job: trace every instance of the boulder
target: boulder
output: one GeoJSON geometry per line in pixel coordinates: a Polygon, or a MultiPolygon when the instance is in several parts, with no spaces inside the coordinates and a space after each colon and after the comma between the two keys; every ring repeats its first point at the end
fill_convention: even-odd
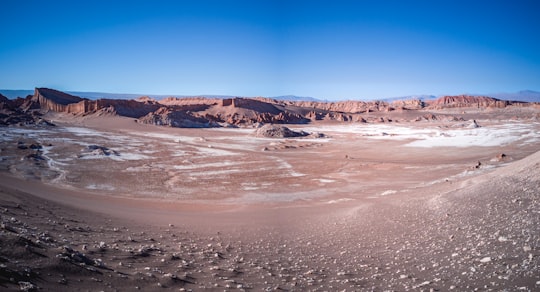
{"type": "Polygon", "coordinates": [[[284,126],[271,124],[266,124],[256,130],[254,134],[258,137],[273,138],[280,138],[301,137],[307,136],[310,134],[303,131],[297,132],[290,129],[284,126]]]}

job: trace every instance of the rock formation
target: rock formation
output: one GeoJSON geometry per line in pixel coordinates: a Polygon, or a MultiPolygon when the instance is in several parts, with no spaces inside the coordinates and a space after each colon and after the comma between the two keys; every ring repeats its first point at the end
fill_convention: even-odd
{"type": "Polygon", "coordinates": [[[36,88],[33,96],[25,101],[22,108],[29,109],[40,109],[44,111],[50,111],[84,115],[94,113],[101,111],[106,111],[123,116],[137,118],[156,110],[161,106],[156,103],[151,101],[140,102],[133,100],[109,99],[90,100],[82,98],[51,89],[43,88],[36,88]]]}
{"type": "Polygon", "coordinates": [[[188,111],[175,110],[170,107],[161,107],[157,110],[149,113],[143,117],[141,117],[138,121],[142,123],[149,124],[164,126],[178,127],[187,128],[198,128],[215,127],[219,127],[218,124],[203,117],[199,117],[195,115],[188,111]]]}
{"type": "Polygon", "coordinates": [[[425,107],[425,103],[422,101],[418,99],[412,99],[410,100],[399,100],[391,102],[391,107],[402,110],[417,110],[421,109],[425,107]]]}
{"type": "Polygon", "coordinates": [[[281,102],[296,106],[307,108],[321,110],[329,112],[354,113],[362,113],[367,112],[382,111],[386,110],[389,106],[388,102],[378,101],[371,101],[367,102],[363,101],[353,101],[331,102],[323,102],[301,101],[289,101],[287,102],[281,102]]]}
{"type": "Polygon", "coordinates": [[[6,97],[4,95],[0,94],[0,111],[3,110],[12,110],[14,107],[13,102],[6,97]]]}
{"type": "Polygon", "coordinates": [[[256,130],[254,134],[258,137],[273,138],[281,138],[300,137],[307,136],[310,134],[303,131],[299,132],[294,131],[284,126],[270,124],[266,124],[256,130]]]}
{"type": "Polygon", "coordinates": [[[429,106],[432,108],[454,108],[465,107],[488,108],[503,108],[513,103],[510,101],[505,101],[490,97],[482,96],[459,95],[457,96],[443,96],[433,101],[429,102],[429,106]]]}
{"type": "Polygon", "coordinates": [[[45,88],[36,88],[33,97],[30,99],[30,103],[35,103],[39,105],[43,110],[49,110],[59,112],[71,112],[76,111],[78,107],[72,109],[72,105],[77,104],[83,100],[82,98],[71,95],[66,93],[51,89],[45,88]]]}
{"type": "MultiPolygon", "coordinates": [[[[221,99],[215,98],[193,97],[180,98],[170,97],[158,101],[148,97],[141,97],[135,100],[111,99],[90,100],[51,89],[43,88],[36,88],[34,94],[25,98],[10,100],[0,95],[0,114],[3,114],[3,123],[6,124],[5,118],[17,111],[20,116],[15,120],[24,122],[34,120],[31,116],[22,117],[19,113],[26,113],[32,111],[46,112],[50,111],[67,113],[75,115],[116,115],[134,118],[143,123],[176,127],[214,127],[222,125],[233,126],[243,125],[250,126],[259,123],[286,124],[302,124],[318,120],[324,120],[346,122],[364,122],[371,121],[390,122],[390,119],[378,116],[364,117],[359,115],[382,112],[452,108],[503,108],[509,106],[539,106],[535,104],[499,100],[491,97],[462,95],[456,96],[443,96],[436,100],[424,102],[418,99],[394,101],[390,103],[382,101],[352,101],[330,102],[300,101],[286,101],[260,97],[252,98],[229,98],[221,99]]],[[[416,120],[437,120],[434,115],[427,113],[416,120]]]]}
{"type": "Polygon", "coordinates": [[[26,111],[21,108],[22,103],[22,99],[15,100],[11,100],[4,96],[0,94],[0,125],[13,125],[11,124],[26,125],[53,126],[53,124],[44,120],[41,113],[36,111],[26,111]]]}

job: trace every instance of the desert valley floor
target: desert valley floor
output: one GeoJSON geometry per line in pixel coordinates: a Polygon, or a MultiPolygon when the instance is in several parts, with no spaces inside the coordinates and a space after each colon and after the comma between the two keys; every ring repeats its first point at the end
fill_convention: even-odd
{"type": "Polygon", "coordinates": [[[323,121],[299,125],[287,125],[290,129],[320,134],[299,138],[263,138],[255,136],[255,128],[226,128],[184,129],[140,124],[126,117],[76,117],[66,114],[50,113],[45,117],[57,126],[8,126],[0,128],[0,216],[2,223],[0,234],[0,289],[15,290],[87,291],[174,290],[207,290],[364,291],[451,291],[539,291],[540,282],[540,123],[536,109],[455,111],[463,119],[411,122],[412,117],[399,116],[413,113],[394,113],[394,119],[402,122],[370,123],[323,121]]]}

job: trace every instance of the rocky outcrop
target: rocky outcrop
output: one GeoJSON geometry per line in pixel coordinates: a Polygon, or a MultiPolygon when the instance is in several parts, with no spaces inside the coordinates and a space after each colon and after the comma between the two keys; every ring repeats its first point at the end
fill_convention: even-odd
{"type": "Polygon", "coordinates": [[[385,111],[389,108],[389,104],[387,102],[379,101],[372,101],[368,102],[362,101],[353,101],[331,102],[322,102],[300,101],[291,101],[286,103],[300,107],[308,108],[330,112],[353,113],[361,113],[370,112],[385,111]]]}
{"type": "Polygon", "coordinates": [[[185,111],[181,111],[172,109],[168,107],[162,107],[157,110],[149,113],[143,117],[138,120],[141,123],[157,125],[162,126],[179,127],[186,128],[199,128],[218,127],[220,125],[206,118],[202,117],[198,117],[189,112],[185,111]]]}
{"type": "Polygon", "coordinates": [[[222,106],[225,107],[242,108],[254,111],[260,113],[266,113],[274,115],[280,114],[281,112],[274,104],[253,99],[241,98],[235,98],[231,99],[222,99],[222,106]]]}
{"type": "Polygon", "coordinates": [[[121,116],[129,117],[134,118],[139,118],[144,116],[154,111],[155,111],[161,107],[159,104],[151,102],[140,102],[133,100],[104,99],[103,99],[93,101],[84,101],[84,113],[91,113],[105,108],[109,108],[115,113],[121,116]]]}
{"type": "Polygon", "coordinates": [[[470,129],[478,128],[480,127],[476,121],[477,120],[474,120],[466,127],[470,129]]]}
{"type": "Polygon", "coordinates": [[[263,113],[257,114],[256,118],[251,120],[245,121],[243,122],[270,123],[293,124],[303,124],[308,122],[309,120],[298,114],[283,111],[275,115],[268,113],[263,113]]]}
{"type": "Polygon", "coordinates": [[[157,103],[157,100],[154,99],[148,96],[142,96],[134,100],[136,101],[146,103],[157,103]]]}
{"type": "Polygon", "coordinates": [[[175,106],[191,105],[195,104],[202,105],[215,105],[221,103],[221,99],[217,99],[200,97],[191,97],[179,98],[173,97],[169,97],[158,101],[160,104],[168,106],[174,105],[175,106]]]}
{"type": "Polygon", "coordinates": [[[301,137],[307,136],[310,134],[302,131],[298,132],[294,131],[284,126],[270,124],[266,124],[256,130],[254,134],[258,137],[271,138],[280,138],[301,137]]]}
{"type": "Polygon", "coordinates": [[[256,98],[252,99],[246,98],[231,98],[220,100],[219,104],[214,104],[204,111],[204,112],[209,119],[234,125],[250,125],[258,123],[272,123],[295,124],[300,124],[309,122],[310,120],[304,117],[301,113],[290,111],[285,107],[278,103],[274,103],[271,99],[256,98]]]}
{"type": "Polygon", "coordinates": [[[127,117],[138,118],[158,109],[161,105],[153,101],[148,100],[142,101],[115,99],[103,99],[93,100],[85,99],[55,90],[44,88],[36,88],[34,95],[24,101],[22,108],[25,110],[39,109],[45,111],[49,111],[69,113],[79,115],[83,115],[106,111],[112,113],[127,117]]]}
{"type": "Polygon", "coordinates": [[[25,111],[19,106],[23,104],[24,99],[19,98],[15,100],[11,100],[4,96],[0,94],[0,126],[15,125],[25,125],[48,126],[54,126],[53,124],[47,121],[42,118],[42,114],[38,111],[25,111]]]}
{"type": "Polygon", "coordinates": [[[422,101],[418,99],[412,99],[410,100],[399,100],[391,102],[391,107],[402,110],[417,110],[421,109],[425,107],[425,103],[422,101]]]}
{"type": "Polygon", "coordinates": [[[34,93],[33,100],[43,104],[52,103],[63,105],[66,105],[79,102],[83,100],[82,98],[75,96],[59,91],[53,89],[43,88],[36,88],[34,93]]]}
{"type": "Polygon", "coordinates": [[[1,93],[0,95],[0,110],[13,110],[14,106],[13,102],[9,99],[3,95],[1,93]]]}
{"type": "Polygon", "coordinates": [[[36,88],[33,97],[29,101],[27,105],[28,109],[36,108],[36,104],[43,110],[49,111],[62,112],[70,112],[74,110],[70,108],[74,105],[84,100],[83,99],[66,93],[51,89],[45,88],[36,88]]]}
{"type": "Polygon", "coordinates": [[[309,122],[310,120],[306,118],[299,114],[284,111],[277,114],[252,112],[247,114],[234,113],[225,115],[218,114],[217,116],[205,115],[209,118],[220,122],[224,122],[233,125],[250,125],[260,123],[292,124],[304,124],[309,122]]]}
{"type": "Polygon", "coordinates": [[[505,101],[490,97],[482,96],[457,95],[459,96],[443,96],[433,101],[429,101],[429,108],[456,108],[465,107],[488,108],[503,108],[513,103],[510,101],[505,101]]]}
{"type": "Polygon", "coordinates": [[[319,112],[313,110],[309,112],[305,115],[305,119],[306,118],[312,121],[321,120],[323,119],[323,114],[319,112]]]}

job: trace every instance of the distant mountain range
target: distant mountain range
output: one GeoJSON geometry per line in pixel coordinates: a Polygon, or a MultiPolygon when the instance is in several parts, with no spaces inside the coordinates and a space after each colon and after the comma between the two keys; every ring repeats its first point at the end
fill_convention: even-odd
{"type": "Polygon", "coordinates": [[[503,100],[511,100],[529,102],[540,102],[540,92],[529,90],[524,90],[516,93],[498,93],[487,95],[489,96],[497,98],[503,100]]]}
{"type": "Polygon", "coordinates": [[[285,95],[283,96],[270,97],[270,98],[278,100],[299,101],[322,101],[322,100],[312,97],[304,97],[292,95],[285,95]]]}
{"type": "Polygon", "coordinates": [[[0,89],[0,93],[10,99],[14,99],[18,97],[22,97],[23,98],[34,93],[34,90],[14,90],[4,89],[0,89]]]}
{"type": "Polygon", "coordinates": [[[407,96],[395,97],[388,98],[384,98],[379,101],[382,101],[389,102],[401,100],[419,100],[423,101],[434,100],[438,98],[437,96],[433,95],[411,95],[407,96]]]}
{"type": "MultiPolygon", "coordinates": [[[[168,97],[176,97],[180,98],[185,97],[195,97],[188,95],[154,95],[115,93],[93,92],[66,91],[66,93],[93,100],[105,98],[110,99],[135,99],[143,96],[147,96],[159,100],[168,97]]],[[[530,102],[540,102],[540,92],[529,90],[525,90],[514,93],[473,94],[492,97],[503,100],[530,102]]],[[[403,100],[418,99],[424,101],[433,100],[439,97],[438,96],[432,95],[410,95],[406,96],[394,97],[379,99],[378,100],[388,102],[403,100]]],[[[1,94],[11,99],[14,99],[18,97],[24,97],[34,94],[34,90],[18,90],[0,89],[1,94]]],[[[327,101],[311,97],[307,97],[292,95],[284,95],[282,96],[268,97],[277,100],[296,101],[327,101]]],[[[223,99],[236,97],[237,96],[221,95],[196,95],[196,97],[215,98],[223,99]]]]}
{"type": "MultiPolygon", "coordinates": [[[[66,91],[66,93],[84,98],[87,98],[93,100],[106,98],[107,99],[136,99],[142,96],[147,96],[158,100],[169,97],[175,97],[179,98],[186,97],[194,97],[215,98],[222,99],[238,97],[240,96],[222,95],[161,95],[147,94],[149,95],[141,94],[119,93],[91,92],[71,91],[66,91]]],[[[0,89],[0,93],[9,98],[14,99],[18,97],[24,97],[34,94],[34,90],[18,90],[0,89]]],[[[270,97],[270,98],[279,100],[302,101],[321,101],[317,99],[312,97],[303,97],[292,95],[286,95],[282,96],[270,97]]]]}
{"type": "MultiPolygon", "coordinates": [[[[66,91],[66,93],[84,98],[92,99],[93,100],[106,98],[109,99],[134,99],[138,98],[142,96],[148,96],[155,99],[160,99],[172,96],[175,97],[180,97],[182,96],[168,95],[153,95],[135,94],[115,93],[93,92],[70,91],[66,91]]],[[[0,89],[0,93],[9,98],[12,99],[19,97],[24,97],[34,94],[34,90],[8,90],[0,89]]]]}

